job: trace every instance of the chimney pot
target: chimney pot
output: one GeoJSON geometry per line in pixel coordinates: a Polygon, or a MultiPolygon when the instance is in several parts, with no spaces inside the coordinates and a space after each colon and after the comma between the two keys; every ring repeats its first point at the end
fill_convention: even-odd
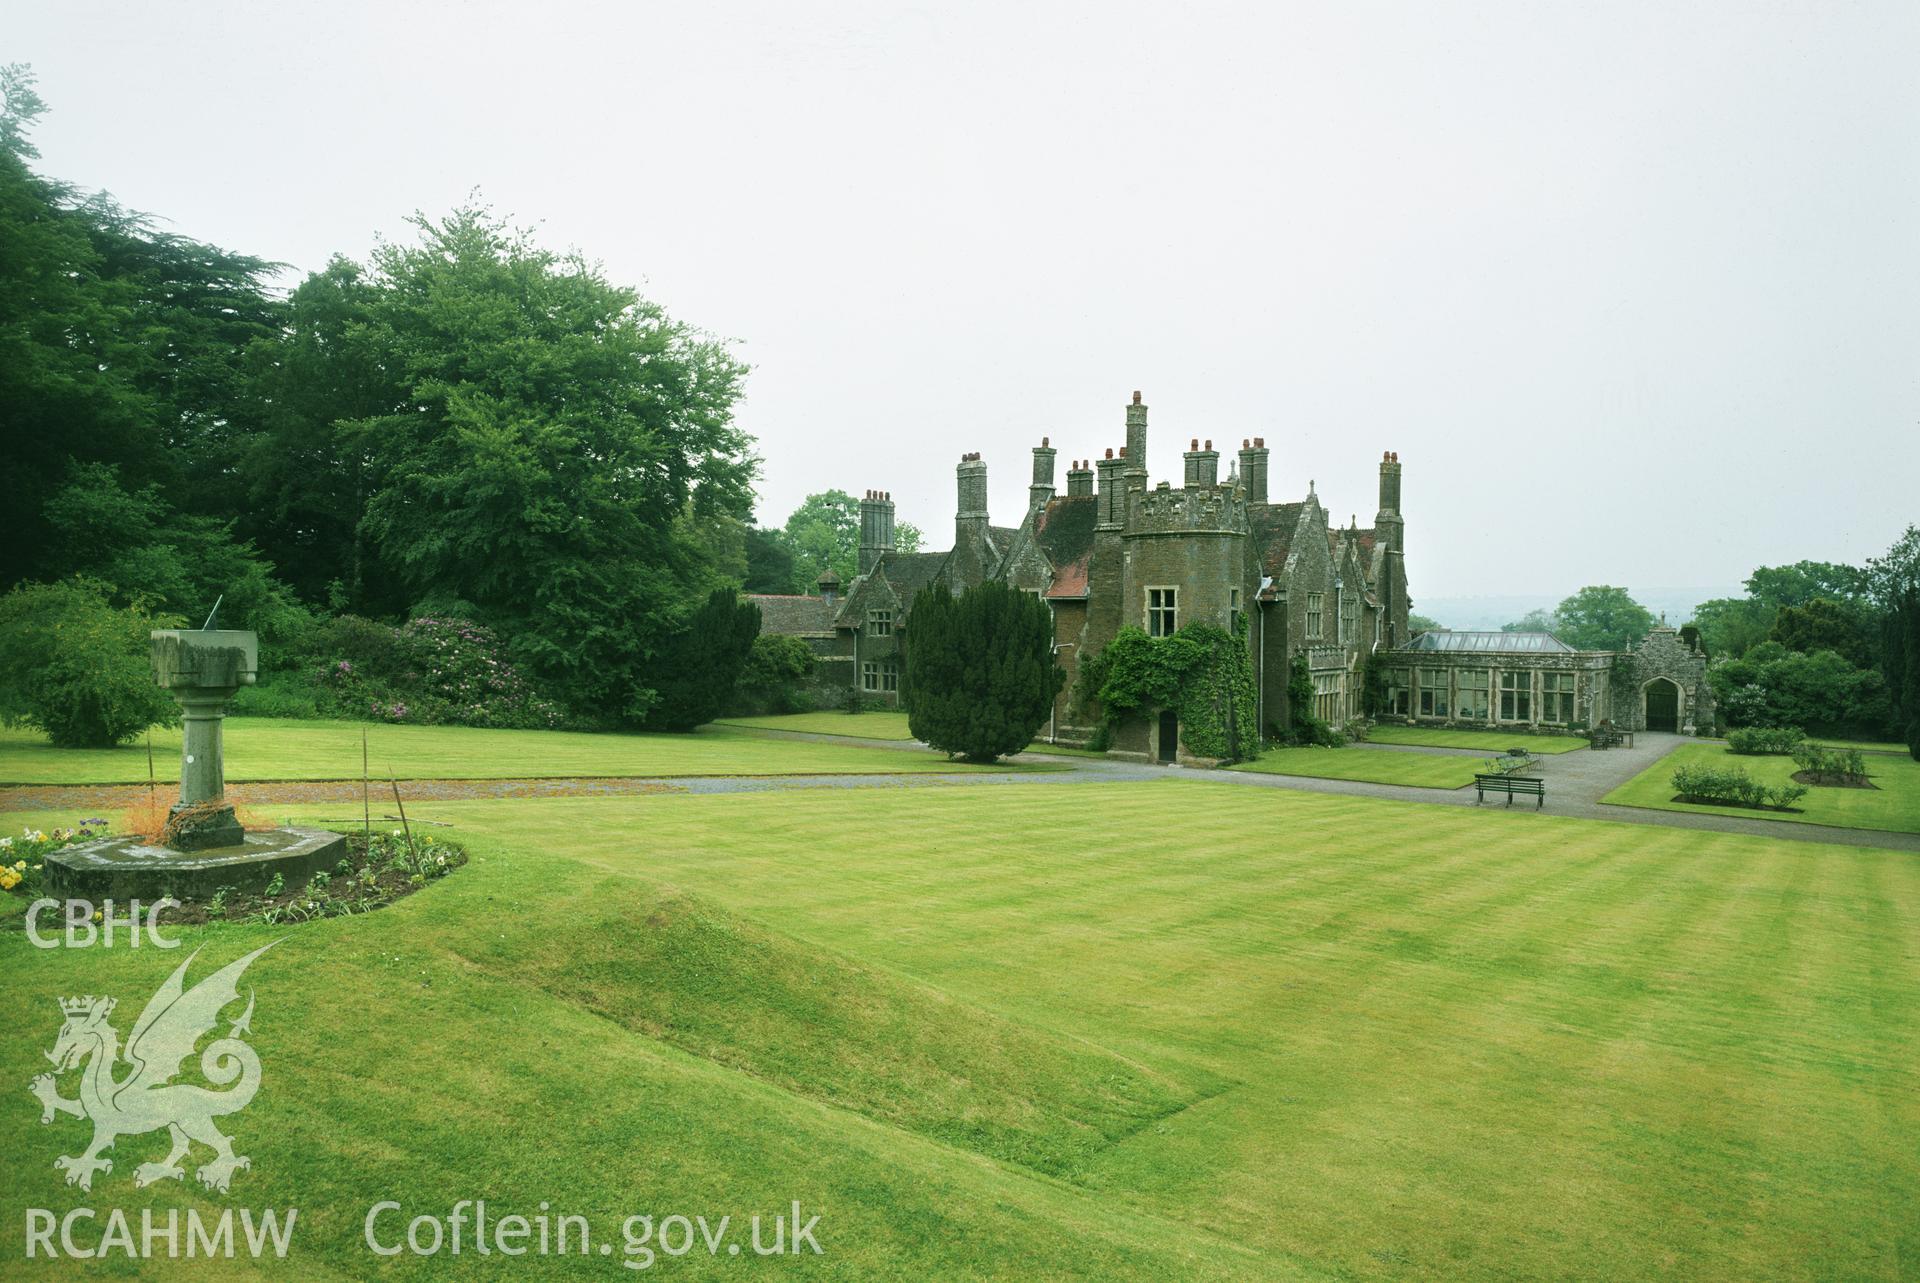
{"type": "Polygon", "coordinates": [[[1197,451],[1199,448],[1199,440],[1197,437],[1190,440],[1190,450],[1197,451]]]}
{"type": "Polygon", "coordinates": [[[1246,449],[1251,448],[1251,440],[1243,437],[1242,449],[1246,449]]]}
{"type": "Polygon", "coordinates": [[[1264,448],[1264,437],[1256,437],[1253,439],[1255,448],[1264,448]]]}
{"type": "Polygon", "coordinates": [[[1119,457],[1123,459],[1127,457],[1127,447],[1123,446],[1119,448],[1119,457]]]}
{"type": "Polygon", "coordinates": [[[1142,394],[1139,390],[1135,390],[1132,395],[1132,404],[1137,405],[1142,404],[1142,394]]]}
{"type": "Polygon", "coordinates": [[[1044,435],[1041,443],[1043,448],[1048,447],[1050,443],[1050,438],[1044,435]]]}
{"type": "Polygon", "coordinates": [[[1110,460],[1114,457],[1113,449],[1110,447],[1105,449],[1105,457],[1110,460]]]}
{"type": "Polygon", "coordinates": [[[1211,451],[1213,448],[1211,439],[1207,439],[1205,443],[1205,449],[1211,451]]]}

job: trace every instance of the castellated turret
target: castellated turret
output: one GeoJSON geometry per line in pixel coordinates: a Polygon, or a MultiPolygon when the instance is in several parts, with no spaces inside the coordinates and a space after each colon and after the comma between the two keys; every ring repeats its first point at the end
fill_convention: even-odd
{"type": "Polygon", "coordinates": [[[1203,488],[1174,490],[1164,481],[1157,489],[1147,492],[1137,503],[1127,527],[1127,535],[1166,535],[1192,533],[1224,533],[1244,535],[1247,527],[1247,499],[1230,489],[1214,486],[1203,488]]]}

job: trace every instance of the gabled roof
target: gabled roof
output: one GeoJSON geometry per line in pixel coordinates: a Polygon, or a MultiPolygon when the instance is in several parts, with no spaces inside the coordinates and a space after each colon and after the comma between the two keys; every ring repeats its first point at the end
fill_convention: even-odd
{"type": "Polygon", "coordinates": [[[883,556],[881,569],[900,600],[903,611],[910,609],[915,596],[934,581],[945,565],[950,554],[946,552],[927,553],[890,553],[883,556]]]}
{"type": "Polygon", "coordinates": [[[1035,541],[1053,569],[1052,581],[1044,594],[1051,598],[1075,598],[1087,595],[1090,560],[1097,516],[1095,496],[1060,496],[1048,502],[1036,519],[1035,541]]]}
{"type": "Polygon", "coordinates": [[[1282,577],[1307,505],[1302,502],[1255,507],[1250,514],[1252,533],[1263,573],[1278,580],[1282,577]]]}
{"type": "Polygon", "coordinates": [[[834,628],[834,616],[838,607],[817,596],[754,594],[744,594],[743,598],[759,607],[762,615],[761,632],[767,634],[802,635],[831,635],[834,628]]]}
{"type": "Polygon", "coordinates": [[[1404,649],[1416,651],[1527,654],[1554,653],[1577,653],[1549,632],[1456,631],[1440,629],[1426,631],[1413,638],[1404,649]]]}

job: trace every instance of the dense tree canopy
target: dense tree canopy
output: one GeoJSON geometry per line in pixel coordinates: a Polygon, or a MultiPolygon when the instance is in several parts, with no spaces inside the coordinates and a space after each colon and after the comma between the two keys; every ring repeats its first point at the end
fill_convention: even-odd
{"type": "Polygon", "coordinates": [[[331,633],[318,622],[346,610],[394,627],[417,615],[454,617],[491,632],[543,694],[560,698],[578,721],[638,725],[659,699],[664,657],[712,590],[736,587],[750,567],[747,529],[756,459],[732,417],[745,369],[717,342],[674,320],[580,255],[550,252],[481,207],[411,220],[411,237],[381,245],[365,265],[338,257],[281,298],[270,285],[278,265],[158,231],[145,219],[34,173],[30,129],[42,106],[25,69],[0,69],[0,415],[11,429],[4,465],[13,521],[0,550],[0,586],[86,575],[117,605],[144,604],[197,620],[222,596],[221,622],[262,631],[264,665],[313,661],[331,633]]]}
{"type": "Polygon", "coordinates": [[[1621,651],[1645,637],[1653,628],[1655,621],[1651,612],[1634,600],[1625,588],[1597,584],[1583,588],[1560,603],[1555,612],[1555,635],[1575,649],[1621,651]]]}
{"type": "Polygon", "coordinates": [[[1558,627],[1558,621],[1552,611],[1544,608],[1537,608],[1530,611],[1519,619],[1502,626],[1502,632],[1554,632],[1558,627]]]}
{"type": "MultiPolygon", "coordinates": [[[[751,591],[786,593],[813,593],[823,573],[830,569],[845,584],[856,576],[859,533],[859,501],[838,489],[808,495],[779,529],[755,530],[748,538],[748,583],[751,591]]],[[[921,550],[923,539],[921,531],[909,522],[895,522],[894,550],[909,553],[921,550]]]]}

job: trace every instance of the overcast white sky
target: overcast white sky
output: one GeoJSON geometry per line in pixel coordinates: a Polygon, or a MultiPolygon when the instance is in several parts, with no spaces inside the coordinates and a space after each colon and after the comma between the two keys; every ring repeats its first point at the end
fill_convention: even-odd
{"type": "Polygon", "coordinates": [[[1152,472],[1177,481],[1187,439],[1267,437],[1277,498],[1317,488],[1334,513],[1370,522],[1381,450],[1402,455],[1414,598],[1489,593],[1559,595],[1590,581],[1646,586],[1738,583],[1755,563],[1864,559],[1920,517],[1920,4],[1800,3],[874,4],[27,3],[3,0],[0,60],[32,62],[52,110],[37,135],[46,171],[168,218],[179,232],[314,270],[334,251],[359,256],[414,208],[443,213],[476,187],[496,206],[595,256],[682,318],[735,341],[754,370],[741,416],[765,455],[761,519],[776,524],[807,491],[885,487],[942,548],[951,536],[954,461],[972,449],[988,457],[996,521],[1022,512],[1033,444],[1048,434],[1065,462],[1122,442],[1122,405],[1138,387],[1152,408],[1152,472]]]}

